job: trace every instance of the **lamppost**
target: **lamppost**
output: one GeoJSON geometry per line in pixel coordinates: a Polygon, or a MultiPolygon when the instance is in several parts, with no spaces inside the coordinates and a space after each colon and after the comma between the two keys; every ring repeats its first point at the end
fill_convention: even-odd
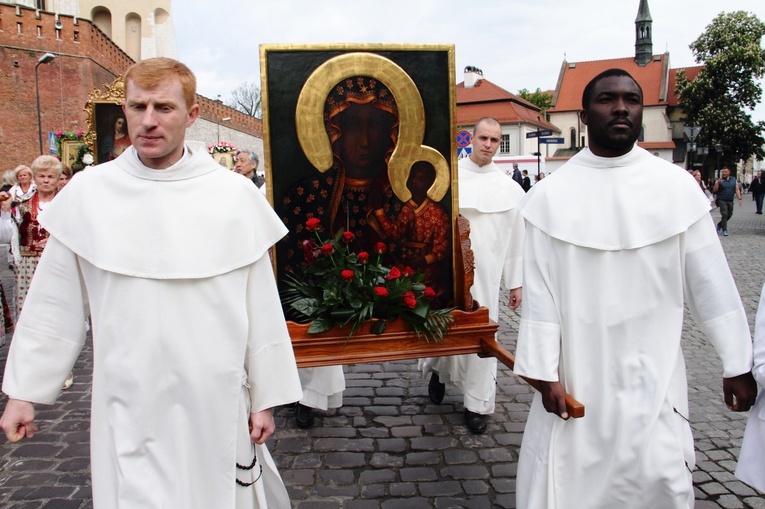
{"type": "Polygon", "coordinates": [[[231,120],[231,117],[225,117],[221,119],[221,120],[217,125],[217,137],[219,143],[220,141],[220,126],[221,122],[227,122],[231,120]]]}
{"type": "Polygon", "coordinates": [[[721,178],[720,177],[720,154],[722,150],[722,144],[718,142],[715,143],[715,147],[717,158],[717,179],[721,178]]]}
{"type": "Polygon", "coordinates": [[[40,97],[39,88],[38,69],[41,64],[46,64],[56,58],[54,54],[46,52],[43,56],[39,58],[37,63],[35,66],[36,99],[37,106],[38,128],[39,145],[40,155],[43,155],[42,134],[41,122],[41,118],[40,97]]]}

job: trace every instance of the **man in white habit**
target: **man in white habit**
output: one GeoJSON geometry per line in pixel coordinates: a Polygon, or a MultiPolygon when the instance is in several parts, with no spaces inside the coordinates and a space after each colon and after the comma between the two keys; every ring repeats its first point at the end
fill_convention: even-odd
{"type": "Polygon", "coordinates": [[[735,473],[736,477],[765,494],[765,285],[761,293],[755,324],[754,353],[754,362],[753,375],[758,385],[758,397],[749,414],[741,449],[735,473]]]}
{"type": "Polygon", "coordinates": [[[132,147],[114,161],[92,168],[74,178],[39,217],[51,235],[34,278],[10,348],[3,386],[9,399],[0,423],[11,443],[35,435],[34,404],[53,404],[77,358],[85,338],[85,317],[92,315],[94,361],[91,434],[91,463],[94,509],[132,509],[289,508],[289,497],[264,443],[274,430],[272,408],[302,397],[294,355],[282,313],[267,249],[287,232],[261,192],[248,181],[218,165],[200,143],[184,142],[186,128],[194,123],[199,113],[194,76],[186,66],[169,58],[143,60],[126,71],[124,105],[132,147]],[[225,197],[226,207],[209,208],[210,196],[225,197]]]}
{"type": "Polygon", "coordinates": [[[534,395],[521,447],[517,478],[518,508],[693,508],[692,473],[695,463],[692,433],[689,421],[685,367],[680,343],[686,303],[722,358],[724,401],[734,411],[747,411],[754,401],[755,389],[752,374],[752,345],[747,318],[711,219],[708,202],[689,173],[635,146],[642,127],[643,92],[637,82],[622,69],[611,69],[595,77],[584,89],[580,118],[587,127],[589,146],[530,190],[519,209],[527,223],[524,253],[524,298],[514,373],[542,381],[543,391],[534,395]],[[586,406],[586,416],[569,420],[564,401],[564,390],[586,406]]]}
{"type": "MultiPolygon", "coordinates": [[[[509,307],[515,310],[521,303],[522,264],[521,260],[524,238],[524,224],[515,207],[525,194],[520,185],[502,171],[492,162],[501,142],[501,126],[494,118],[486,117],[476,121],[472,142],[473,147],[470,157],[459,160],[459,211],[470,223],[470,242],[474,254],[475,278],[470,294],[479,304],[488,308],[491,320],[498,321],[500,287],[503,277],[506,287],[510,288],[509,307]]],[[[465,422],[472,433],[481,435],[487,428],[486,415],[493,414],[495,406],[497,362],[495,357],[480,358],[476,354],[423,359],[419,363],[424,377],[432,370],[429,386],[429,397],[436,405],[444,399],[445,383],[455,383],[463,393],[465,422]]]]}

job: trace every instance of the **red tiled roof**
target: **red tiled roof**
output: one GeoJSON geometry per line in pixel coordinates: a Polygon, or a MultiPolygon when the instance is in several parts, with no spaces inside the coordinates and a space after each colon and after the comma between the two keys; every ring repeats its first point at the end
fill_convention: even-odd
{"type": "Polygon", "coordinates": [[[705,66],[695,66],[693,67],[670,69],[669,76],[669,97],[668,102],[669,106],[678,106],[679,102],[679,98],[676,94],[677,73],[684,70],[686,75],[691,81],[695,80],[698,75],[705,66]]]}
{"type": "Polygon", "coordinates": [[[655,55],[649,63],[642,67],[637,64],[633,57],[585,62],[564,62],[562,68],[554,106],[550,112],[577,111],[581,109],[581,97],[587,83],[593,78],[604,71],[613,68],[620,68],[630,73],[640,85],[643,90],[644,100],[644,106],[653,106],[667,104],[665,78],[668,74],[668,54],[655,55]]]}
{"type": "Polygon", "coordinates": [[[559,129],[545,120],[538,107],[517,95],[507,91],[485,79],[481,79],[471,88],[464,88],[464,82],[457,85],[456,90],[457,114],[457,126],[472,125],[479,119],[488,116],[492,117],[501,123],[527,123],[560,133],[559,129]]]}

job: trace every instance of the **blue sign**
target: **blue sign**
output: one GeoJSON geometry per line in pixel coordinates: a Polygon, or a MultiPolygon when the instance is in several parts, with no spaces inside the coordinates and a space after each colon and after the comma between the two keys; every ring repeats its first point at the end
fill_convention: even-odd
{"type": "Polygon", "coordinates": [[[538,140],[540,143],[555,144],[561,144],[565,143],[565,139],[562,137],[551,137],[549,138],[541,138],[538,140]]]}
{"type": "Polygon", "coordinates": [[[462,159],[468,157],[471,153],[473,148],[469,147],[464,147],[466,148],[458,148],[457,153],[458,159],[462,159]]]}
{"type": "Polygon", "coordinates": [[[456,140],[458,146],[462,148],[466,147],[471,144],[472,140],[471,134],[468,131],[462,130],[457,133],[456,140]]]}

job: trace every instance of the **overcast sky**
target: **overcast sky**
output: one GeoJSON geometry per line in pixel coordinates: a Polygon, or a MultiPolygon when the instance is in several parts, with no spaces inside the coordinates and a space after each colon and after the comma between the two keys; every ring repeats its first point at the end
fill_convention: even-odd
{"type": "MultiPolygon", "coordinates": [[[[243,82],[260,82],[259,44],[312,43],[448,43],[456,46],[456,83],[462,82],[463,68],[469,65],[482,69],[485,78],[513,93],[523,88],[554,90],[563,59],[572,62],[621,58],[634,55],[635,31],[634,24],[640,0],[487,0],[472,2],[448,0],[173,0],[172,5],[180,59],[197,74],[199,93],[213,99],[220,95],[226,100],[233,89],[243,82]],[[203,35],[202,26],[210,31],[203,35]]],[[[765,21],[765,0],[649,0],[653,26],[653,53],[657,54],[669,50],[672,68],[697,65],[688,46],[721,11],[745,10],[765,21]]],[[[754,112],[754,120],[765,120],[765,105],[761,104],[754,112]]]]}

